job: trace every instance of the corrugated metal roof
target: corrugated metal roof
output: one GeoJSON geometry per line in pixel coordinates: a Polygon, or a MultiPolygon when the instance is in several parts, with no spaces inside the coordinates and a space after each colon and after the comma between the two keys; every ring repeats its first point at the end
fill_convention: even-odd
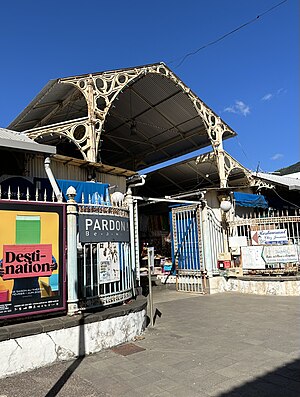
{"type": "MultiPolygon", "coordinates": [[[[140,189],[142,193],[141,194],[158,197],[180,193],[189,191],[214,189],[218,189],[220,184],[218,168],[215,156],[213,152],[209,152],[202,155],[167,166],[151,172],[148,174],[145,185],[140,189]]],[[[233,169],[230,174],[228,182],[230,187],[244,186],[248,183],[246,175],[249,171],[241,165],[226,152],[226,157],[232,159],[239,167],[233,169]]]]}
{"type": "MultiPolygon", "coordinates": [[[[154,165],[207,146],[211,144],[203,119],[195,109],[193,101],[203,102],[186,86],[177,77],[167,66],[159,64],[155,64],[120,70],[77,76],[50,81],[16,119],[10,124],[9,128],[19,131],[29,131],[42,126],[51,126],[57,123],[73,120],[88,116],[87,106],[82,92],[71,84],[66,84],[89,77],[97,81],[102,76],[129,71],[134,73],[139,70],[144,70],[137,78],[129,83],[119,94],[105,119],[104,131],[101,136],[102,143],[100,157],[102,162],[123,168],[137,170],[154,165]],[[172,75],[172,79],[162,73],[149,73],[145,71],[146,67],[163,67],[172,75]],[[136,128],[136,133],[133,137],[130,127],[134,121],[136,128]]],[[[66,154],[65,149],[62,145],[69,142],[60,141],[58,136],[52,137],[43,134],[43,143],[57,146],[58,153],[66,154]]],[[[223,140],[233,136],[235,132],[222,121],[226,130],[223,135],[223,140]]],[[[209,112],[219,119],[217,115],[205,105],[209,112]]]]}
{"type": "Polygon", "coordinates": [[[40,144],[37,143],[25,135],[4,128],[0,128],[0,146],[9,149],[20,150],[43,153],[48,154],[56,154],[56,148],[52,146],[40,144]]]}
{"type": "Polygon", "coordinates": [[[0,128],[0,139],[3,140],[1,139],[16,141],[28,142],[38,145],[38,144],[24,134],[21,134],[14,131],[2,128],[0,128]]]}
{"type": "Polygon", "coordinates": [[[253,173],[253,176],[264,180],[273,184],[284,186],[288,188],[290,190],[300,190],[300,179],[292,177],[276,175],[265,173],[253,173]]]}

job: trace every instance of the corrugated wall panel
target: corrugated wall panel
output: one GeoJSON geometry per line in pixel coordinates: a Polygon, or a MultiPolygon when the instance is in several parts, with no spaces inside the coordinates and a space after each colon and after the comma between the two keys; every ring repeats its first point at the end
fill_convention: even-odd
{"type": "MultiPolygon", "coordinates": [[[[80,167],[56,161],[53,158],[51,161],[51,169],[56,179],[66,179],[83,181],[87,181],[89,172],[87,168],[80,168],[80,167]]],[[[96,177],[97,181],[110,184],[112,186],[116,186],[115,190],[120,191],[124,193],[126,190],[126,177],[96,172],[96,177]]],[[[44,156],[34,156],[28,161],[27,168],[28,174],[31,176],[43,178],[47,178],[47,176],[44,167],[44,156]]]]}

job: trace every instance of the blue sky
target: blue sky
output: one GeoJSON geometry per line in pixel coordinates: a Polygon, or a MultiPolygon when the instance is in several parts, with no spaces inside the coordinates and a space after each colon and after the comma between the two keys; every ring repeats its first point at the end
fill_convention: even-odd
{"type": "Polygon", "coordinates": [[[49,80],[59,77],[140,65],[163,61],[209,106],[217,113],[237,132],[238,136],[225,142],[225,149],[245,166],[253,170],[272,171],[292,164],[300,160],[299,119],[299,0],[289,0],[237,32],[189,57],[179,66],[181,57],[220,37],[268,10],[282,0],[193,0],[177,1],[171,0],[144,2],[136,0],[120,1],[90,0],[86,2],[75,0],[46,1],[34,0],[13,0],[1,2],[0,45],[1,56],[0,127],[6,127],[18,115],[49,80]]]}

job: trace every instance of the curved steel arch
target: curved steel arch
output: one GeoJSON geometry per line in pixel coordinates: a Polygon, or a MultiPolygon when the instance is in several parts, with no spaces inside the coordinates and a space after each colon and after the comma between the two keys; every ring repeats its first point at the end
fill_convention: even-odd
{"type": "Polygon", "coordinates": [[[124,89],[132,82],[150,73],[159,74],[169,79],[187,95],[197,113],[203,121],[209,139],[222,169],[224,168],[222,136],[226,131],[235,136],[234,131],[227,125],[202,101],[164,64],[154,64],[130,69],[126,69],[100,73],[86,75],[60,79],[59,82],[65,84],[71,84],[80,90],[84,96],[88,106],[87,144],[81,148],[85,158],[90,161],[96,162],[98,153],[101,134],[104,124],[106,118],[113,102],[124,89]]]}
{"type": "Polygon", "coordinates": [[[89,161],[86,153],[89,149],[89,135],[90,123],[87,117],[81,119],[73,120],[66,122],[59,123],[55,125],[45,126],[33,129],[26,132],[26,135],[32,139],[35,140],[40,137],[52,135],[63,136],[73,143],[79,150],[81,154],[83,159],[89,161]],[[74,132],[77,128],[82,126],[85,128],[85,134],[79,139],[74,138],[74,132]]]}

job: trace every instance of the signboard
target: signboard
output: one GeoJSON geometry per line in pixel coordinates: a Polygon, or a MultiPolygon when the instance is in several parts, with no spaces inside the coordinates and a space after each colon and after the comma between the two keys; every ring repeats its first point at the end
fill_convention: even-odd
{"type": "Polygon", "coordinates": [[[245,236],[231,236],[233,237],[229,237],[229,244],[230,250],[233,256],[234,255],[239,256],[241,253],[241,247],[246,246],[247,246],[247,237],[245,236]]]}
{"type": "Polygon", "coordinates": [[[299,256],[298,247],[295,245],[284,245],[280,246],[264,246],[263,249],[262,253],[262,257],[265,261],[267,264],[290,263],[299,263],[299,256]]]}
{"type": "Polygon", "coordinates": [[[248,245],[247,241],[247,237],[245,236],[232,236],[234,237],[229,237],[229,247],[231,248],[247,246],[248,245]]]}
{"type": "Polygon", "coordinates": [[[99,280],[100,284],[109,282],[120,281],[120,256],[119,243],[109,242],[105,242],[98,245],[98,258],[99,280]]]}
{"type": "Polygon", "coordinates": [[[64,204],[50,203],[32,203],[0,202],[0,319],[37,314],[45,312],[61,311],[65,309],[65,268],[64,245],[64,228],[65,208],[64,204]]]}
{"type": "Polygon", "coordinates": [[[106,242],[129,242],[129,219],[125,217],[103,214],[79,214],[79,239],[81,243],[106,242]]]}
{"type": "Polygon", "coordinates": [[[299,263],[299,250],[297,245],[284,245],[280,246],[274,245],[269,246],[250,246],[241,248],[242,252],[242,265],[244,269],[265,269],[266,265],[275,264],[295,263],[299,263]]]}
{"type": "Polygon", "coordinates": [[[263,247],[261,246],[249,246],[245,247],[241,247],[242,255],[242,265],[243,269],[265,269],[265,262],[263,258],[262,257],[262,253],[263,247]]]}
{"type": "Polygon", "coordinates": [[[288,244],[288,240],[287,231],[286,229],[271,229],[267,230],[263,230],[251,231],[251,235],[252,245],[269,245],[288,244]]]}

